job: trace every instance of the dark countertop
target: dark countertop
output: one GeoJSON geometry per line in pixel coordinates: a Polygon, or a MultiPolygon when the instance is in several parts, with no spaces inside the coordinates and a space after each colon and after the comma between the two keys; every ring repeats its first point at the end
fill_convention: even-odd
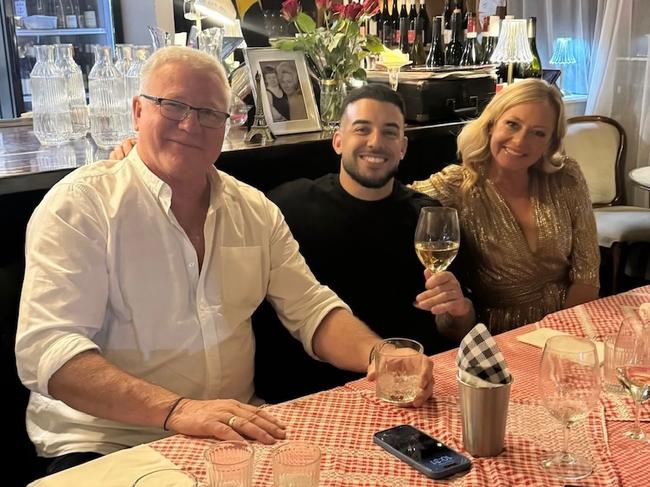
{"type": "MultiPolygon", "coordinates": [[[[108,156],[109,151],[98,148],[90,136],[59,146],[41,146],[33,133],[31,125],[24,123],[18,126],[0,126],[0,195],[36,190],[48,189],[67,174],[76,168],[94,161],[104,159],[108,156]]],[[[265,144],[244,142],[245,130],[232,129],[225,140],[222,154],[219,159],[219,168],[241,179],[241,171],[253,164],[259,164],[260,158],[270,161],[282,160],[289,164],[302,164],[305,176],[309,178],[309,169],[303,166],[311,164],[314,158],[328,157],[330,169],[336,172],[338,159],[331,148],[331,134],[323,132],[315,132],[281,136],[269,143],[265,144]]],[[[410,148],[417,148],[416,142],[427,143],[434,137],[454,138],[465,122],[453,122],[435,125],[407,127],[406,132],[410,142],[408,155],[412,158],[418,154],[410,148]]],[[[257,186],[265,186],[264,181],[252,180],[250,184],[261,183],[257,186]]],[[[272,180],[275,172],[270,170],[268,174],[272,180]]],[[[273,186],[269,180],[268,185],[273,186]]]]}

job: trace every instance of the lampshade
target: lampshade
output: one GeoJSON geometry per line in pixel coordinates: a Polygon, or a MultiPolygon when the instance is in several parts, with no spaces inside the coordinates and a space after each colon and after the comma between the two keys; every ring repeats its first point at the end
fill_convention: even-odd
{"type": "Polygon", "coordinates": [[[573,39],[570,37],[559,37],[554,41],[553,53],[549,62],[556,65],[567,64],[574,64],[577,62],[573,52],[573,39]]]}
{"type": "Polygon", "coordinates": [[[527,63],[532,61],[533,55],[530,49],[527,32],[527,21],[524,19],[504,19],[501,23],[501,29],[498,41],[490,60],[495,63],[527,63]]]}

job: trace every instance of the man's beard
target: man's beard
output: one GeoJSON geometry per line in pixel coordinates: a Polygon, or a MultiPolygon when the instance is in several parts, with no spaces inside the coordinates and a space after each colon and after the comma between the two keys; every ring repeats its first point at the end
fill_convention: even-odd
{"type": "Polygon", "coordinates": [[[342,162],[344,168],[351,178],[365,188],[376,189],[384,187],[398,172],[398,166],[396,166],[391,170],[384,174],[379,174],[375,176],[367,176],[360,173],[356,157],[353,161],[348,161],[343,157],[342,162]]]}

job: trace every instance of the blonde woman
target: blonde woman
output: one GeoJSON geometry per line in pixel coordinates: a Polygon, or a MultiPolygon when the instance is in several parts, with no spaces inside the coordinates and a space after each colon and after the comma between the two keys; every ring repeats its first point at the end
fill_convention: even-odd
{"type": "Polygon", "coordinates": [[[297,73],[295,63],[287,61],[283,61],[276,66],[276,70],[280,86],[287,96],[289,104],[289,120],[298,120],[307,118],[306,108],[297,73]]]}
{"type": "Polygon", "coordinates": [[[510,86],[495,96],[479,118],[469,123],[458,136],[458,153],[463,165],[450,165],[427,180],[413,183],[414,188],[459,211],[464,249],[471,262],[467,276],[479,318],[485,322],[493,333],[499,333],[540,319],[549,313],[598,298],[599,275],[599,253],[594,219],[586,183],[576,162],[560,154],[566,127],[563,103],[559,91],[541,80],[529,79],[510,86]]]}

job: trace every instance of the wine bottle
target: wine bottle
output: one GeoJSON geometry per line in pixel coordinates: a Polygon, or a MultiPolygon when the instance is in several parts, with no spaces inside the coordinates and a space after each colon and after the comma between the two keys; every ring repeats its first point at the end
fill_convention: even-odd
{"type": "Polygon", "coordinates": [[[399,47],[403,53],[408,54],[409,52],[410,43],[408,41],[408,36],[409,22],[407,10],[406,5],[406,0],[402,0],[400,12],[399,17],[399,47]]]}
{"type": "Polygon", "coordinates": [[[453,9],[451,4],[451,0],[445,0],[443,12],[443,18],[444,20],[443,25],[444,29],[443,33],[444,35],[443,40],[445,46],[451,41],[451,20],[453,9]]]}
{"type": "Polygon", "coordinates": [[[382,42],[385,46],[390,48],[393,44],[394,40],[394,36],[393,21],[388,6],[388,0],[383,0],[382,21],[382,34],[381,38],[382,42]]]}
{"type": "Polygon", "coordinates": [[[468,20],[467,36],[464,45],[460,63],[461,66],[472,66],[480,63],[481,59],[477,38],[475,15],[471,14],[468,20]]]}
{"type": "Polygon", "coordinates": [[[399,46],[400,34],[400,17],[398,11],[397,0],[393,0],[393,7],[391,16],[393,23],[393,39],[392,46],[399,46]]]}
{"type": "Polygon", "coordinates": [[[415,0],[410,0],[410,8],[408,16],[409,25],[408,30],[408,37],[409,45],[412,45],[415,39],[415,33],[417,25],[417,16],[416,5],[415,0]]]}
{"type": "Polygon", "coordinates": [[[426,65],[429,69],[438,66],[443,66],[444,62],[443,37],[442,28],[444,20],[443,16],[438,16],[433,19],[432,26],[432,31],[431,46],[427,60],[426,65]]]}
{"type": "Polygon", "coordinates": [[[451,41],[447,44],[445,52],[445,64],[459,66],[463,50],[462,37],[462,12],[457,8],[453,13],[451,22],[452,28],[451,41]]]}
{"type": "Polygon", "coordinates": [[[533,58],[531,62],[524,65],[523,76],[525,78],[542,78],[542,68],[540,59],[536,44],[536,17],[529,17],[527,22],[529,46],[533,55],[533,58]]]}
{"type": "Polygon", "coordinates": [[[414,66],[421,66],[425,65],[426,61],[424,46],[422,38],[422,29],[420,25],[420,20],[416,18],[415,21],[414,38],[409,55],[409,58],[412,62],[414,66]]]}
{"type": "Polygon", "coordinates": [[[85,27],[88,28],[98,28],[96,12],[96,8],[93,4],[93,0],[85,0],[84,11],[83,11],[85,27]]]}
{"type": "Polygon", "coordinates": [[[483,64],[492,64],[491,58],[497,43],[500,30],[500,17],[496,16],[490,16],[489,24],[489,28],[485,42],[483,53],[483,64]]]}
{"type": "Polygon", "coordinates": [[[429,18],[428,13],[426,9],[426,5],[425,0],[419,0],[419,4],[418,17],[421,26],[423,43],[426,44],[431,36],[431,31],[429,18]]]}
{"type": "Polygon", "coordinates": [[[64,5],[65,23],[66,28],[74,29],[78,28],[77,16],[75,12],[74,7],[71,0],[66,0],[64,5]]]}

